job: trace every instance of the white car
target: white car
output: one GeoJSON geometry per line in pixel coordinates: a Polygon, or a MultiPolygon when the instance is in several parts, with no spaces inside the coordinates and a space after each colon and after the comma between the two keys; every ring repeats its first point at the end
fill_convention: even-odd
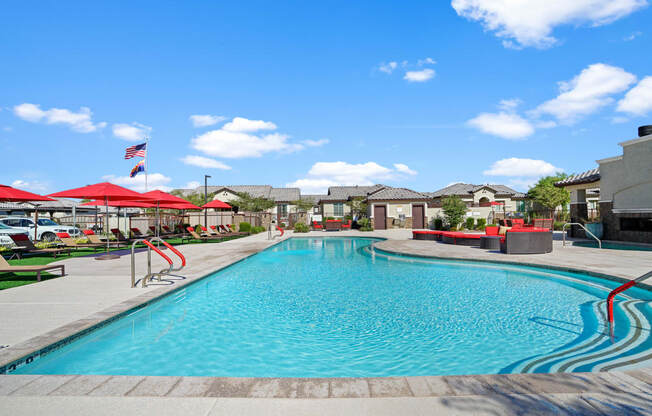
{"type": "Polygon", "coordinates": [[[1,219],[0,220],[0,224],[16,229],[22,230],[28,233],[30,239],[35,240],[52,241],[56,240],[56,233],[68,233],[71,237],[76,238],[81,237],[83,234],[79,228],[68,226],[62,226],[51,220],[42,218],[38,219],[38,227],[32,218],[26,217],[6,217],[1,219]]]}
{"type": "Polygon", "coordinates": [[[13,228],[0,223],[0,246],[9,247],[14,246],[14,243],[10,235],[22,234],[27,236],[27,232],[21,229],[13,228]]]}

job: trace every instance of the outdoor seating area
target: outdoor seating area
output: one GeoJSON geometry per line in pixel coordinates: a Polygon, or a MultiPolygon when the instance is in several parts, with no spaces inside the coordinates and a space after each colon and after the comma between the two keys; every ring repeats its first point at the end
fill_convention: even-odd
{"type": "Polygon", "coordinates": [[[485,226],[485,234],[454,231],[428,230],[412,230],[412,238],[416,240],[439,241],[446,244],[461,245],[479,247],[483,249],[500,251],[506,254],[540,254],[552,252],[552,219],[534,219],[532,224],[524,224],[524,219],[507,219],[499,221],[499,225],[485,226]]]}

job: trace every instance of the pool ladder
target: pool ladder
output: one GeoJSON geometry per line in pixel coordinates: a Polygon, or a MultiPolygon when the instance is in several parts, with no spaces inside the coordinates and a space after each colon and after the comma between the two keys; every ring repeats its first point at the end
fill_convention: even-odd
{"type": "Polygon", "coordinates": [[[184,268],[186,264],[186,260],[182,253],[161,238],[159,237],[151,237],[151,238],[135,240],[132,244],[131,251],[131,287],[134,288],[137,284],[135,268],[135,244],[142,243],[147,246],[147,274],[141,279],[143,288],[148,286],[147,285],[148,278],[151,281],[154,277],[158,277],[159,282],[161,280],[161,276],[168,276],[175,272],[179,271],[184,268]],[[155,273],[152,273],[151,266],[151,254],[152,250],[161,256],[169,265],[167,268],[155,273]],[[156,246],[151,242],[156,241],[161,243],[181,259],[181,263],[179,267],[175,268],[172,259],[164,253],[156,246]]]}
{"type": "Polygon", "coordinates": [[[601,240],[599,239],[581,223],[565,223],[562,228],[562,232],[563,244],[564,247],[566,244],[566,227],[571,225],[575,225],[579,226],[589,235],[598,242],[598,246],[601,250],[602,246],[601,245],[601,240]]]}

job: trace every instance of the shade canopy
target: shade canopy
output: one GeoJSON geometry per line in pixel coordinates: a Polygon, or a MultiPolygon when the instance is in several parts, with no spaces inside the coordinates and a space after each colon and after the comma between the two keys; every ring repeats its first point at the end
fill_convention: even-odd
{"type": "Polygon", "coordinates": [[[56,201],[50,198],[29,192],[20,190],[6,185],[0,185],[0,201],[5,202],[18,202],[41,201],[56,201]]]}
{"type": "Polygon", "coordinates": [[[124,201],[128,200],[137,201],[149,201],[150,199],[142,194],[108,182],[104,182],[79,188],[72,189],[47,195],[53,197],[58,197],[84,199],[90,199],[106,201],[124,201]]]}
{"type": "Polygon", "coordinates": [[[195,205],[187,201],[186,201],[182,203],[181,202],[177,203],[163,203],[159,205],[160,208],[165,209],[169,209],[190,210],[201,210],[202,208],[195,205]]]}
{"type": "Polygon", "coordinates": [[[103,206],[107,205],[113,207],[138,208],[155,208],[156,204],[151,202],[131,201],[109,201],[108,204],[101,200],[96,200],[80,204],[83,206],[103,206]]]}
{"type": "Polygon", "coordinates": [[[207,208],[226,209],[231,209],[232,207],[228,204],[224,202],[217,199],[214,200],[202,206],[202,208],[207,208]]]}
{"type": "Polygon", "coordinates": [[[154,202],[165,203],[188,203],[185,199],[179,197],[159,190],[154,190],[141,194],[146,197],[146,199],[154,202]]]}
{"type": "Polygon", "coordinates": [[[489,204],[492,206],[496,206],[503,205],[505,204],[502,202],[493,201],[489,204]]]}

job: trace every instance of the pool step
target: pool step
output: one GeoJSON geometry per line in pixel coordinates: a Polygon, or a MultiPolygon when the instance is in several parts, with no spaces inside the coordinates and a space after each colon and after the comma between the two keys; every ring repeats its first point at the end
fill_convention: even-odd
{"type": "Polygon", "coordinates": [[[640,366],[644,361],[652,360],[652,354],[648,348],[636,353],[636,349],[652,340],[650,323],[640,310],[650,302],[638,300],[627,300],[615,303],[624,313],[629,323],[628,333],[622,338],[613,343],[609,337],[608,326],[604,309],[605,301],[598,301],[593,304],[594,315],[598,322],[598,331],[578,345],[574,345],[564,349],[555,351],[542,357],[536,357],[516,367],[513,372],[533,373],[541,372],[606,371],[640,366]]]}

